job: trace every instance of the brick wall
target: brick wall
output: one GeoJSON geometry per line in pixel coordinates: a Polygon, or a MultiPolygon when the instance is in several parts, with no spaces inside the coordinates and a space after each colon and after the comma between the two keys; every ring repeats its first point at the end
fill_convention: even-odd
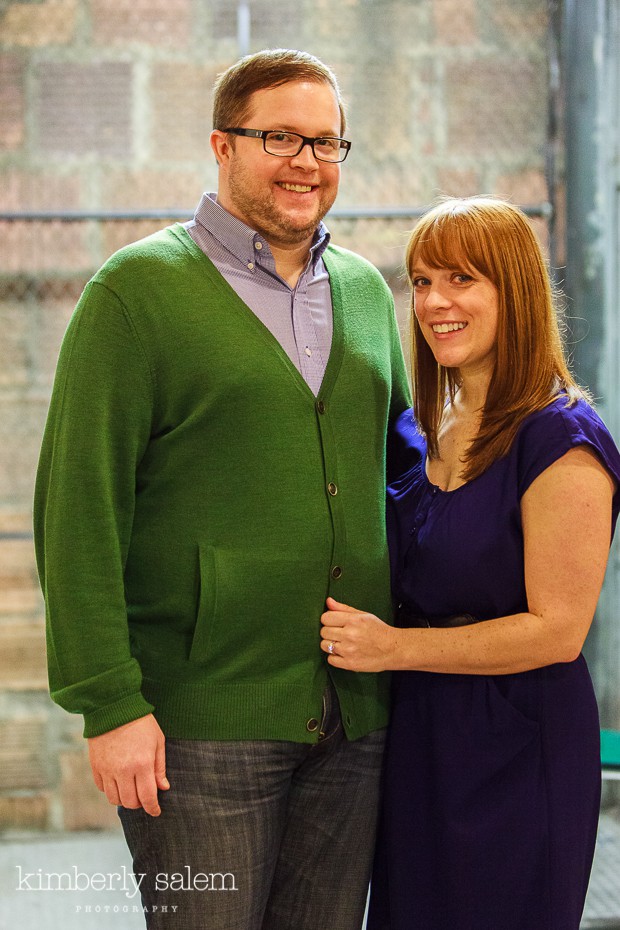
{"type": "MultiPolygon", "coordinates": [[[[182,217],[190,212],[204,189],[215,189],[217,173],[208,145],[212,83],[215,75],[238,57],[236,3],[223,0],[24,0],[0,3],[0,211],[178,209],[182,217]]],[[[544,170],[547,116],[546,0],[299,0],[292,16],[290,0],[251,0],[251,50],[279,44],[305,48],[325,59],[338,73],[348,104],[352,154],[345,167],[338,206],[422,207],[439,194],[499,193],[525,205],[547,200],[544,170]]],[[[109,828],[117,817],[91,783],[80,722],[52,705],[46,693],[42,599],[38,590],[30,530],[34,473],[58,349],[67,322],[85,280],[114,249],[157,228],[161,222],[0,222],[0,830],[109,828]]],[[[404,328],[407,302],[399,267],[410,221],[333,221],[329,221],[336,240],[364,254],[380,266],[396,292],[404,328]]]]}

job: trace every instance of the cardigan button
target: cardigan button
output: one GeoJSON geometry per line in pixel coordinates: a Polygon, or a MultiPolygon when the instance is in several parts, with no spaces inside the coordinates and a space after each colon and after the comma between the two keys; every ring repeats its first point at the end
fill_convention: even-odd
{"type": "Polygon", "coordinates": [[[337,565],[332,568],[331,573],[332,578],[337,579],[338,579],[342,576],[343,570],[340,566],[337,565]]]}
{"type": "Polygon", "coordinates": [[[319,726],[319,721],[315,718],[310,718],[306,724],[306,729],[310,732],[315,732],[319,726]]]}
{"type": "Polygon", "coordinates": [[[328,491],[331,496],[335,496],[338,492],[338,488],[336,484],[334,482],[330,482],[327,487],[328,491]]]}
{"type": "Polygon", "coordinates": [[[326,405],[323,400],[318,400],[316,406],[319,413],[320,414],[324,414],[326,411],[326,405]]]}

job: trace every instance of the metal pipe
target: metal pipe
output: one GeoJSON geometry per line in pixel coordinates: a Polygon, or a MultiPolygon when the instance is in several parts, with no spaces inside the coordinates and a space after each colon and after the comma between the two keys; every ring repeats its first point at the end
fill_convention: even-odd
{"type": "MultiPolygon", "coordinates": [[[[95,221],[107,222],[126,221],[145,221],[161,219],[183,219],[193,217],[194,210],[176,209],[121,211],[76,210],[72,211],[0,211],[0,222],[72,222],[95,221]]],[[[384,220],[418,218],[424,214],[429,207],[374,207],[370,206],[331,210],[327,218],[338,220],[356,220],[379,219],[384,220]]],[[[520,207],[528,216],[549,219],[553,214],[552,205],[548,202],[520,207]]]]}

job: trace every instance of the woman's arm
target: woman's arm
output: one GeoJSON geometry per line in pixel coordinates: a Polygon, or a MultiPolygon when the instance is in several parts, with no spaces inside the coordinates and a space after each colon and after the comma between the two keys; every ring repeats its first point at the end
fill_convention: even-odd
{"type": "Polygon", "coordinates": [[[469,674],[508,674],[575,659],[579,655],[592,621],[604,577],[611,535],[611,507],[615,483],[594,453],[587,446],[574,447],[538,476],[522,497],[521,508],[524,539],[525,579],[529,611],[467,626],[448,629],[396,629],[375,617],[328,598],[328,611],[322,616],[321,648],[328,653],[330,642],[335,644],[327,661],[336,667],[371,672],[393,669],[469,674]]]}

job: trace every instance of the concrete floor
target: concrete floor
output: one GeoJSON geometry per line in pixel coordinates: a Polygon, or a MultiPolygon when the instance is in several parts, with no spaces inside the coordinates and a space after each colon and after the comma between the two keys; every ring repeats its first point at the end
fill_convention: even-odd
{"type": "MultiPolygon", "coordinates": [[[[144,919],[140,909],[140,900],[130,876],[131,862],[122,835],[118,833],[89,833],[4,839],[0,845],[0,930],[108,930],[144,930],[144,919]],[[53,872],[66,872],[75,877],[74,884],[91,886],[81,890],[61,891],[43,890],[53,872]],[[98,874],[105,876],[102,889],[93,887],[98,874]]],[[[601,818],[593,872],[582,930],[620,930],[620,819],[605,813],[601,818]]]]}
{"type": "Polygon", "coordinates": [[[605,813],[600,819],[593,869],[582,925],[583,930],[620,930],[620,818],[605,813]]]}

